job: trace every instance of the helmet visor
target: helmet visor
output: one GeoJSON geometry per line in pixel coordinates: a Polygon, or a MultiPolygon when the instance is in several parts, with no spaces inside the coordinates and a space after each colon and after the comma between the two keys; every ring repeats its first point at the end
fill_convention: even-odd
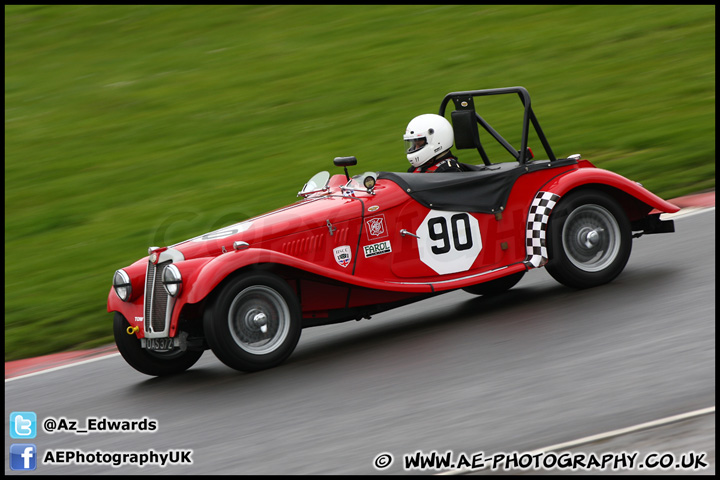
{"type": "Polygon", "coordinates": [[[427,143],[426,137],[419,137],[421,138],[407,139],[405,141],[405,145],[406,153],[409,154],[416,152],[424,147],[427,143]]]}

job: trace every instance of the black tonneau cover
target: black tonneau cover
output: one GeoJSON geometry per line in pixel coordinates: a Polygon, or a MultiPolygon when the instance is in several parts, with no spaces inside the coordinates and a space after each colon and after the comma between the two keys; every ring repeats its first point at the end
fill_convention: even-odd
{"type": "Polygon", "coordinates": [[[487,166],[468,166],[474,171],[445,173],[407,173],[379,172],[378,179],[389,180],[397,184],[415,200],[430,209],[450,211],[459,211],[479,213],[495,213],[503,210],[515,181],[523,174],[543,169],[563,167],[576,164],[577,160],[559,159],[553,162],[545,161],[532,162],[524,165],[514,162],[500,163],[487,166]]]}

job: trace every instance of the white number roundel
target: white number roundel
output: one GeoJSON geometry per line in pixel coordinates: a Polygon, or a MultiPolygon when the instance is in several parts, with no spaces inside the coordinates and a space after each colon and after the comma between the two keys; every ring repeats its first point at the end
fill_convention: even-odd
{"type": "Polygon", "coordinates": [[[466,212],[451,212],[431,210],[425,218],[416,233],[420,259],[424,263],[439,274],[446,274],[467,271],[472,265],[482,249],[482,244],[478,220],[466,212]]]}

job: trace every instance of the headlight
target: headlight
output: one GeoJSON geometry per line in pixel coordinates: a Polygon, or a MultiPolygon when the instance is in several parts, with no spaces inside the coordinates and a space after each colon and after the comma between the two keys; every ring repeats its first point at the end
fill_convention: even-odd
{"type": "Polygon", "coordinates": [[[178,269],[175,265],[169,265],[163,270],[162,279],[164,287],[170,296],[174,296],[178,295],[181,290],[182,284],[182,280],[181,275],[178,269]]]}
{"type": "Polygon", "coordinates": [[[130,297],[132,292],[132,288],[130,280],[128,275],[125,271],[121,269],[116,271],[113,278],[113,285],[115,292],[119,298],[123,301],[127,301],[130,297]]]}

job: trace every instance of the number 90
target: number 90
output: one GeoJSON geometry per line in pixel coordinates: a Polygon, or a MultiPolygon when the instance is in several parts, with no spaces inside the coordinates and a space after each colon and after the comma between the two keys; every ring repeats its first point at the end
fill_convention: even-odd
{"type": "Polygon", "coordinates": [[[428,220],[428,233],[431,240],[439,243],[431,247],[432,252],[437,255],[448,253],[453,246],[456,251],[462,251],[471,249],[473,245],[473,241],[470,223],[467,213],[458,213],[449,218],[449,227],[446,217],[436,217],[428,220]]]}

